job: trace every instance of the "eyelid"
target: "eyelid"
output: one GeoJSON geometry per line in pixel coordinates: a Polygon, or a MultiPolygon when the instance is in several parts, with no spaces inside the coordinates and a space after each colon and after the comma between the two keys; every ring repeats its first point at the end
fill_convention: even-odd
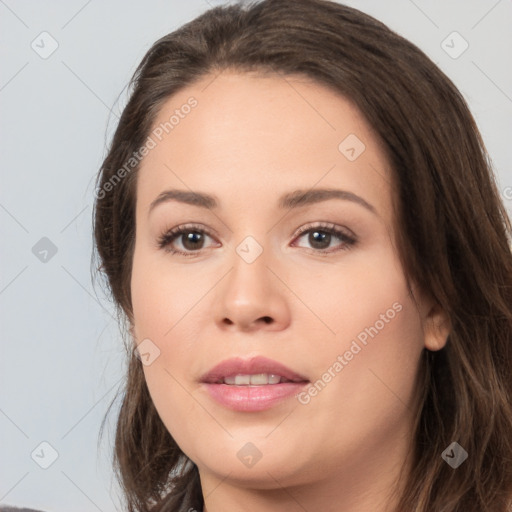
{"type": "Polygon", "coordinates": [[[304,225],[299,228],[294,236],[297,237],[301,235],[305,232],[315,229],[322,230],[329,230],[341,232],[346,237],[357,241],[357,237],[353,231],[343,226],[340,226],[330,222],[325,222],[319,221],[304,225]]]}

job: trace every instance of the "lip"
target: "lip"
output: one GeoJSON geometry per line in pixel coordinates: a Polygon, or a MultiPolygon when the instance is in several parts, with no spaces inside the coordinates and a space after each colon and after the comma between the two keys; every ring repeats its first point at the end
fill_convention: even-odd
{"type": "Polygon", "coordinates": [[[279,362],[260,356],[249,359],[233,358],[221,362],[201,377],[200,381],[212,399],[227,408],[235,411],[254,412],[266,410],[297,394],[309,381],[306,377],[295,372],[279,362]],[[250,385],[240,386],[222,384],[224,377],[229,377],[247,374],[270,374],[279,375],[292,382],[254,386],[250,385]]]}

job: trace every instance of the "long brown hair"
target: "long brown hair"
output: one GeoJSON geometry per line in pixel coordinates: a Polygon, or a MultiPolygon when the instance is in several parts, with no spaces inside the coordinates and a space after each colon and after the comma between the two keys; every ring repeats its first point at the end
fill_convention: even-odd
{"type": "MultiPolygon", "coordinates": [[[[99,259],[121,317],[132,322],[130,283],[134,239],[137,164],[124,173],[120,171],[146,141],[159,109],[168,98],[209,73],[216,74],[226,69],[306,76],[334,89],[357,106],[382,142],[392,167],[396,186],[395,208],[400,256],[406,276],[430,294],[448,314],[452,328],[445,348],[436,352],[424,350],[420,407],[415,431],[414,462],[398,507],[399,512],[505,512],[512,494],[512,284],[511,223],[498,192],[489,157],[469,108],[455,86],[422,51],[375,19],[355,9],[325,0],[267,0],[213,8],[156,42],[143,58],[132,79],[132,92],[98,176],[94,233],[99,259]],[[454,470],[440,455],[455,440],[469,453],[466,461],[454,470]]],[[[148,393],[141,364],[129,347],[128,368],[117,425],[114,454],[115,467],[130,512],[202,510],[203,500],[197,467],[186,458],[161,421],[148,393]]]]}

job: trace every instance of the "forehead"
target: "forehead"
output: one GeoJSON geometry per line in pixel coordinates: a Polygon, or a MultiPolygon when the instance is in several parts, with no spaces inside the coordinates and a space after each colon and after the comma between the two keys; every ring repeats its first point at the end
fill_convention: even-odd
{"type": "Polygon", "coordinates": [[[183,89],[166,101],[159,112],[150,135],[155,144],[142,161],[138,179],[138,209],[147,207],[157,194],[168,188],[190,189],[212,192],[219,196],[233,197],[234,189],[242,205],[264,193],[278,196],[297,188],[308,189],[316,186],[345,188],[364,197],[371,197],[380,211],[390,213],[390,173],[384,152],[371,128],[353,104],[331,89],[304,77],[223,72],[218,75],[207,75],[194,84],[183,89]]]}

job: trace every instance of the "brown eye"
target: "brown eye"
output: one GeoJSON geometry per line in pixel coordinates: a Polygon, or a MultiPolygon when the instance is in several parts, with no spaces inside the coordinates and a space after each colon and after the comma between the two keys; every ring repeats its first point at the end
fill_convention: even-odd
{"type": "Polygon", "coordinates": [[[331,241],[332,235],[323,231],[318,230],[314,230],[309,232],[308,241],[312,246],[313,248],[321,250],[321,249],[325,249],[329,247],[331,241]]]}
{"type": "Polygon", "coordinates": [[[182,226],[181,228],[180,226],[162,234],[158,240],[158,247],[168,252],[188,256],[193,256],[195,255],[205,248],[205,243],[206,239],[211,237],[204,229],[200,228],[182,226]]]}
{"type": "MultiPolygon", "coordinates": [[[[356,242],[356,238],[333,225],[323,225],[302,229],[299,234],[299,236],[295,239],[299,240],[307,235],[307,243],[313,251],[326,254],[339,251],[340,250],[349,250],[356,242]],[[338,240],[337,247],[333,249],[331,244],[335,241],[338,240]]],[[[304,247],[303,245],[299,245],[299,247],[304,247]]]]}
{"type": "Polygon", "coordinates": [[[180,235],[180,239],[184,248],[188,250],[197,250],[202,248],[204,244],[204,234],[197,232],[189,232],[180,235]]]}

